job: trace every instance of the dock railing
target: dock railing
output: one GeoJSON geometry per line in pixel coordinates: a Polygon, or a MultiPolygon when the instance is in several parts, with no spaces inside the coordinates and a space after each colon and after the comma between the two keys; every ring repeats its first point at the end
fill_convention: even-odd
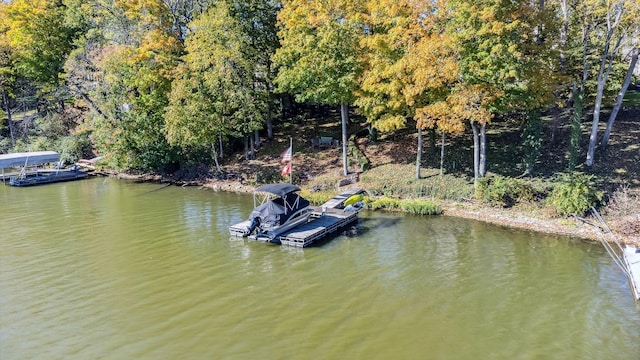
{"type": "Polygon", "coordinates": [[[592,207],[590,211],[599,224],[590,224],[593,226],[600,232],[600,241],[607,252],[613,260],[631,281],[631,274],[625,262],[619,254],[623,253],[624,249],[621,242],[616,237],[606,222],[595,208],[592,207]]]}

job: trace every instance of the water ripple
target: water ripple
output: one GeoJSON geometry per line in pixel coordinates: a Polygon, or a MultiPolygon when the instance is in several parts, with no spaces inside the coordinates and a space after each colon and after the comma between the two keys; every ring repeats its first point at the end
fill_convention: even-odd
{"type": "Polygon", "coordinates": [[[243,219],[251,209],[251,197],[148,184],[133,184],[107,179],[92,180],[27,189],[0,187],[3,204],[0,250],[0,348],[3,359],[45,358],[50,359],[124,358],[151,359],[202,358],[256,359],[359,358],[452,358],[533,359],[544,358],[634,358],[640,350],[640,345],[627,339],[640,338],[637,322],[640,307],[634,305],[626,281],[600,248],[567,239],[499,228],[476,222],[446,218],[396,216],[391,214],[363,213],[362,235],[352,238],[340,236],[317,247],[294,249],[228,237],[227,224],[243,219]]]}

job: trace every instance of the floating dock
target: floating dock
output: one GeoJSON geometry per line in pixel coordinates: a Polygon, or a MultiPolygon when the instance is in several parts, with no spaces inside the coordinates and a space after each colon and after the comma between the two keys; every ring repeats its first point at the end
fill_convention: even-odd
{"type": "Polygon", "coordinates": [[[346,213],[339,209],[327,209],[326,213],[323,215],[320,207],[312,212],[310,221],[280,235],[279,239],[282,245],[286,245],[298,247],[306,247],[314,242],[330,235],[345,227],[358,221],[357,212],[352,212],[346,213]]]}
{"type": "MultiPolygon", "coordinates": [[[[342,193],[320,206],[314,207],[309,221],[284,232],[275,238],[275,242],[279,242],[283,245],[299,247],[306,247],[313,243],[333,234],[342,229],[358,221],[357,211],[344,212],[344,202],[350,197],[364,192],[364,190],[357,188],[353,188],[342,193]]],[[[245,237],[249,235],[248,229],[250,224],[250,220],[247,220],[230,226],[229,229],[232,236],[245,237]]]]}

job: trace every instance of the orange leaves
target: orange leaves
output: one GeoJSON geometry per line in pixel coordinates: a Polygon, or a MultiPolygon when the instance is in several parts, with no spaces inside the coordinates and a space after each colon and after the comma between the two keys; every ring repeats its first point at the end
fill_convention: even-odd
{"type": "Polygon", "coordinates": [[[443,1],[430,2],[407,0],[380,0],[367,2],[365,19],[370,28],[371,34],[364,34],[361,43],[366,53],[366,67],[361,83],[363,94],[356,102],[376,128],[383,130],[391,130],[405,125],[407,117],[413,116],[420,128],[442,127],[443,131],[457,132],[463,125],[448,124],[453,118],[445,118],[447,113],[445,100],[459,76],[459,67],[456,60],[456,53],[447,34],[442,31],[446,20],[446,8],[443,1]]]}
{"type": "Polygon", "coordinates": [[[468,88],[459,88],[452,92],[446,99],[429,104],[423,107],[418,108],[414,117],[417,123],[418,128],[437,128],[441,131],[454,134],[458,134],[464,131],[466,121],[475,122],[481,124],[488,124],[494,115],[487,110],[487,105],[491,103],[496,96],[501,96],[500,92],[491,94],[488,89],[482,86],[472,86],[468,88]]]}

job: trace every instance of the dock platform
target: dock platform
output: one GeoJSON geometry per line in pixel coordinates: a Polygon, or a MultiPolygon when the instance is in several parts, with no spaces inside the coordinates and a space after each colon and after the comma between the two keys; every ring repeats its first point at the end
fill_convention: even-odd
{"type": "Polygon", "coordinates": [[[640,300],[640,249],[639,249],[632,245],[627,245],[623,251],[623,257],[627,267],[628,271],[630,285],[634,294],[635,300],[640,300]]]}
{"type": "Polygon", "coordinates": [[[322,216],[321,208],[316,208],[311,216],[312,220],[280,235],[279,239],[282,245],[286,245],[298,247],[305,247],[311,245],[312,243],[330,235],[345,227],[358,221],[357,212],[350,212],[346,213],[338,209],[328,209],[326,213],[322,216]]]}

